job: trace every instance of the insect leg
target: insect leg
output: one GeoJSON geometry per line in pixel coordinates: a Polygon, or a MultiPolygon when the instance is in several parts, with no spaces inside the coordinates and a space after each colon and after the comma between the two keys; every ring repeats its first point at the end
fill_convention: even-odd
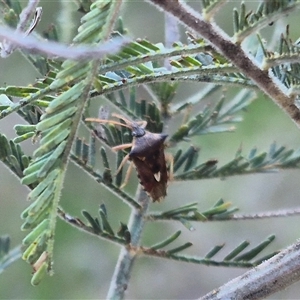
{"type": "MultiPolygon", "coordinates": [[[[115,152],[116,151],[122,150],[127,148],[132,147],[132,143],[127,143],[129,144],[123,144],[116,146],[112,148],[115,152]]],[[[129,158],[129,154],[127,154],[123,159],[117,170],[115,175],[118,174],[126,162],[129,158]]]]}
{"type": "Polygon", "coordinates": [[[173,172],[174,163],[174,159],[172,154],[168,153],[166,153],[165,156],[165,160],[168,162],[169,166],[169,180],[172,181],[173,179],[174,170],[173,172]]]}
{"type": "Polygon", "coordinates": [[[125,149],[133,146],[133,144],[131,143],[126,143],[128,144],[123,144],[116,146],[112,147],[112,150],[117,151],[125,149]]]}
{"type": "Polygon", "coordinates": [[[129,154],[127,154],[123,159],[117,170],[115,175],[117,175],[125,164],[129,158],[129,154]]]}
{"type": "Polygon", "coordinates": [[[124,181],[122,184],[120,188],[122,189],[123,188],[126,186],[129,180],[130,176],[132,172],[133,166],[134,166],[133,162],[131,162],[127,170],[124,181]]]}

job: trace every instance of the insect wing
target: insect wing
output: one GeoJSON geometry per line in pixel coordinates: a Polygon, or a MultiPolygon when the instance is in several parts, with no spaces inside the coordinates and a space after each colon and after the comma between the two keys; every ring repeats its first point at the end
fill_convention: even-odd
{"type": "Polygon", "coordinates": [[[166,162],[164,152],[164,142],[167,136],[168,135],[163,134],[151,133],[147,131],[145,135],[141,137],[135,138],[134,145],[131,150],[129,154],[129,158],[134,162],[140,181],[141,185],[144,187],[145,191],[149,193],[154,202],[162,200],[166,195],[168,176],[166,166],[166,162]]]}

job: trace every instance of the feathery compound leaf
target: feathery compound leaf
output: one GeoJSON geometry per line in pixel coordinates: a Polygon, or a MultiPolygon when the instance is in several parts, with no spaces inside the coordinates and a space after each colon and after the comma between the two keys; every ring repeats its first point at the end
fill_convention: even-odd
{"type": "Polygon", "coordinates": [[[241,4],[240,11],[236,9],[234,11],[234,19],[233,19],[235,35],[234,36],[236,42],[240,43],[248,36],[254,33],[258,32],[258,30],[279,19],[281,14],[283,16],[292,11],[296,9],[300,2],[294,1],[263,1],[261,2],[257,2],[257,8],[255,12],[253,11],[246,12],[246,5],[243,1],[241,4]]]}
{"type": "MultiPolygon", "coordinates": [[[[83,216],[87,219],[89,224],[88,226],[82,221],[79,218],[71,216],[63,211],[59,208],[58,212],[60,217],[68,223],[73,226],[79,229],[87,232],[99,237],[99,238],[116,243],[117,244],[126,246],[130,243],[131,239],[131,235],[128,229],[127,225],[121,222],[121,226],[118,231],[116,235],[112,234],[113,233],[112,228],[108,229],[107,224],[103,225],[107,228],[105,230],[102,224],[97,217],[93,218],[90,213],[85,210],[82,211],[83,216]]],[[[106,217],[106,209],[104,205],[100,205],[101,215],[106,217]]]]}
{"type": "MultiPolygon", "coordinates": [[[[112,55],[107,58],[107,63],[99,67],[100,74],[94,87],[99,91],[105,91],[118,90],[130,86],[142,83],[162,81],[164,79],[169,80],[169,79],[181,81],[183,80],[194,81],[214,82],[213,77],[219,84],[232,83],[241,84],[245,86],[253,86],[253,83],[240,74],[235,74],[237,69],[220,56],[211,58],[209,63],[205,63],[200,62],[199,55],[204,51],[213,49],[202,41],[195,41],[193,44],[187,45],[176,44],[172,49],[166,48],[161,44],[152,44],[146,40],[138,40],[129,44],[120,52],[116,55],[112,55]],[[161,64],[159,60],[167,57],[172,58],[171,63],[174,67],[170,70],[161,64]],[[219,78],[217,74],[222,74],[219,78]]],[[[170,89],[162,89],[160,94],[162,98],[161,102],[163,114],[169,115],[169,109],[168,104],[173,96],[172,90],[177,84],[162,84],[162,87],[170,87],[170,89]]],[[[98,91],[93,94],[97,95],[98,91]]]]}
{"type": "MultiPolygon", "coordinates": [[[[75,146],[75,153],[71,155],[72,160],[81,168],[85,171],[99,183],[103,184],[107,189],[116,194],[119,195],[120,199],[124,201],[131,206],[139,209],[140,205],[131,197],[122,190],[119,187],[120,182],[123,178],[116,176],[116,184],[113,183],[113,178],[108,158],[107,157],[106,151],[102,146],[100,149],[100,154],[102,158],[102,162],[105,168],[103,173],[102,174],[97,170],[92,169],[95,167],[87,164],[86,162],[90,160],[89,156],[90,150],[89,150],[91,146],[85,143],[81,139],[77,139],[75,146]],[[107,166],[110,168],[106,168],[107,166]],[[86,148],[86,150],[83,149],[86,148]]],[[[123,154],[116,153],[123,158],[123,154]]],[[[112,142],[113,146],[115,144],[112,142]]]]}
{"type": "MultiPolygon", "coordinates": [[[[247,267],[247,268],[256,266],[263,261],[263,259],[269,258],[275,255],[277,252],[270,253],[259,259],[255,261],[251,261],[253,257],[259,254],[263,250],[274,240],[274,236],[270,236],[256,247],[246,253],[244,257],[240,256],[241,259],[234,259],[236,255],[245,249],[249,244],[248,242],[243,242],[226,256],[223,260],[213,260],[212,258],[224,248],[225,244],[219,245],[214,246],[204,257],[189,256],[182,254],[176,254],[176,253],[192,246],[192,244],[188,242],[181,246],[175,248],[168,251],[160,250],[157,248],[150,248],[140,247],[142,252],[147,255],[170,259],[179,261],[183,261],[189,263],[194,263],[198,264],[218,266],[233,267],[247,267]]],[[[174,237],[179,234],[175,233],[174,237]]],[[[158,244],[160,249],[160,244],[158,244]]]]}
{"type": "Polygon", "coordinates": [[[83,16],[81,20],[82,24],[78,29],[78,33],[79,32],[73,41],[79,43],[92,43],[90,42],[96,43],[100,41],[103,37],[103,31],[106,30],[102,27],[108,26],[107,21],[109,17],[111,8],[112,2],[108,0],[102,1],[97,1],[92,4],[90,8],[90,12],[83,16]]]}
{"type": "Polygon", "coordinates": [[[197,165],[193,169],[177,175],[174,177],[177,179],[187,179],[191,180],[195,179],[220,177],[222,178],[239,174],[248,174],[256,172],[274,172],[279,169],[292,168],[299,168],[300,158],[300,150],[287,149],[284,147],[278,147],[274,142],[270,147],[269,152],[258,153],[256,148],[251,149],[248,155],[242,155],[241,148],[240,148],[233,159],[221,167],[217,168],[216,164],[217,160],[208,161],[204,163],[197,165]]]}
{"type": "Polygon", "coordinates": [[[178,142],[188,137],[191,137],[195,135],[199,135],[211,133],[216,133],[230,131],[234,130],[232,124],[243,121],[241,117],[237,115],[247,108],[254,100],[255,94],[251,91],[244,90],[239,93],[230,101],[225,105],[225,99],[221,98],[213,107],[208,106],[204,107],[203,111],[199,113],[184,124],[174,133],[170,140],[173,142],[178,142]]]}
{"type": "MultiPolygon", "coordinates": [[[[119,53],[115,53],[121,42],[101,61],[94,61],[100,56],[93,56],[92,51],[96,51],[100,42],[125,33],[121,20],[117,27],[120,33],[112,32],[120,1],[104,0],[79,0],[80,11],[85,13],[73,43],[84,44],[92,57],[89,61],[83,55],[79,61],[67,60],[62,64],[55,61],[43,61],[29,56],[32,63],[40,70],[51,70],[43,81],[39,81],[32,87],[17,88],[12,86],[0,90],[0,118],[16,110],[30,125],[16,125],[17,138],[11,141],[0,135],[0,158],[22,179],[23,184],[31,185],[32,190],[28,197],[32,202],[21,216],[24,221],[22,230],[31,230],[22,242],[26,248],[22,257],[33,267],[32,285],[37,285],[46,273],[51,273],[52,267],[54,233],[57,211],[69,223],[90,233],[125,246],[139,255],[139,247],[131,243],[131,234],[126,224],[122,223],[116,235],[108,220],[105,206],[101,205],[98,218],[82,211],[89,224],[85,225],[80,219],[68,216],[57,207],[69,157],[99,182],[133,206],[139,214],[144,208],[119,189],[122,181],[122,171],[118,172],[115,181],[112,175],[112,165],[104,147],[100,151],[104,170],[102,174],[94,170],[96,153],[96,136],[110,146],[128,143],[132,140],[130,131],[126,128],[108,124],[96,127],[88,142],[75,137],[88,96],[100,96],[113,104],[134,119],[147,120],[147,129],[151,132],[162,132],[163,126],[161,115],[165,118],[194,107],[218,88],[209,87],[197,95],[198,99],[190,99],[173,106],[171,104],[177,90],[179,81],[208,82],[227,85],[234,84],[253,87],[254,83],[238,72],[234,66],[202,40],[189,36],[190,45],[183,45],[179,42],[169,49],[160,44],[154,44],[146,40],[139,40],[126,44],[119,53]],[[22,153],[20,146],[15,143],[31,138],[40,139],[38,148],[31,159],[22,153]],[[134,86],[151,82],[149,91],[156,96],[153,103],[138,98],[134,86]],[[167,69],[161,62],[169,60],[171,68],[167,69]],[[11,103],[9,96],[24,98],[11,103]],[[128,98],[123,91],[125,87],[130,87],[128,98]],[[70,154],[73,142],[75,154],[70,154]]],[[[198,163],[199,153],[198,146],[191,146],[184,152],[181,148],[176,152],[174,169],[177,173],[176,179],[199,179],[273,170],[277,168],[299,167],[300,151],[291,150],[272,144],[269,151],[260,153],[255,147],[248,155],[242,155],[242,149],[238,150],[233,159],[218,169],[216,159],[198,163]]],[[[201,110],[196,109],[193,117],[186,116],[186,121],[170,139],[174,144],[196,135],[229,131],[233,129],[232,125],[243,120],[239,114],[253,101],[254,94],[244,90],[229,102],[223,96],[201,110]]],[[[180,234],[180,230],[163,241],[151,246],[149,254],[189,262],[213,265],[248,267],[255,265],[259,260],[249,262],[273,240],[272,236],[248,252],[241,254],[248,245],[245,241],[234,249],[221,261],[211,260],[225,245],[217,245],[201,259],[177,254],[191,246],[189,242],[167,251],[159,250],[176,240],[180,234]]],[[[273,12],[285,14],[295,8],[294,1],[261,1],[256,12],[247,13],[246,5],[242,2],[240,10],[234,10],[234,23],[236,42],[240,43],[244,38],[274,18],[273,12]]],[[[196,202],[160,213],[146,216],[155,220],[177,220],[190,230],[194,229],[190,222],[230,218],[237,209],[221,199],[214,206],[202,212],[198,210],[196,202]]],[[[291,93],[297,94],[299,67],[295,62],[285,68],[281,65],[274,67],[274,74],[291,89],[291,93]]],[[[227,0],[203,0],[203,18],[209,21],[227,0]]],[[[290,57],[299,50],[293,45],[288,37],[282,37],[279,52],[282,57],[286,52],[290,57]]],[[[16,27],[19,12],[18,1],[6,4],[13,9],[6,12],[8,23],[16,27]]],[[[271,64],[273,56],[262,47],[266,65],[271,64]]],[[[117,169],[126,154],[126,150],[117,152],[117,169]]],[[[53,29],[52,38],[58,38],[53,29]]],[[[155,178],[160,182],[160,173],[155,178]]]]}
{"type": "Polygon", "coordinates": [[[300,55],[299,38],[297,41],[293,41],[289,33],[289,25],[286,28],[286,33],[280,36],[279,44],[277,52],[265,50],[264,56],[263,68],[267,69],[271,67],[273,73],[289,90],[288,92],[291,96],[300,94],[299,90],[300,83],[299,76],[300,70],[300,66],[299,61],[300,55]]]}
{"type": "MultiPolygon", "coordinates": [[[[56,74],[56,78],[50,85],[50,89],[56,89],[65,84],[82,78],[86,78],[66,89],[50,102],[36,127],[41,136],[39,148],[34,152],[34,158],[24,173],[23,184],[32,184],[36,186],[30,194],[30,199],[34,202],[21,214],[24,221],[22,228],[33,230],[24,241],[28,246],[22,257],[34,267],[33,285],[38,284],[44,274],[52,271],[53,245],[58,204],[66,170],[67,162],[71,149],[71,145],[75,137],[75,133],[81,118],[82,113],[96,74],[97,62],[88,62],[76,64],[69,60],[62,63],[62,70],[56,74]]],[[[91,6],[91,10],[82,19],[82,24],[77,35],[74,40],[75,42],[96,43],[108,36],[109,24],[108,20],[115,12],[117,3],[113,1],[95,1],[91,6]]],[[[77,142],[75,149],[80,155],[82,160],[92,162],[94,153],[88,145],[84,143],[77,142]]],[[[93,220],[88,213],[84,213],[92,225],[95,231],[99,232],[100,226],[98,219],[93,220]]],[[[108,225],[103,226],[107,231],[108,225]]]]}
{"type": "MultiPolygon", "coordinates": [[[[114,1],[108,0],[103,1],[96,1],[91,5],[90,10],[81,20],[82,23],[78,30],[79,32],[73,40],[76,43],[98,43],[102,40],[106,38],[107,32],[111,23],[108,21],[111,17],[119,3],[114,3],[114,1]]],[[[51,85],[51,89],[57,89],[68,83],[69,84],[72,82],[85,78],[91,68],[91,64],[89,62],[85,61],[78,62],[70,60],[66,60],[62,65],[62,70],[58,73],[55,81],[51,85]]],[[[119,50],[119,46],[114,52],[112,49],[107,50],[107,53],[113,53],[119,50]]]]}
{"type": "Polygon", "coordinates": [[[235,212],[239,209],[236,207],[231,207],[231,202],[225,202],[222,198],[216,202],[216,204],[207,210],[200,212],[197,207],[198,203],[194,203],[188,204],[183,206],[169,211],[158,213],[148,214],[147,219],[151,221],[158,220],[176,220],[182,223],[185,227],[191,231],[195,230],[190,221],[206,222],[207,220],[230,219],[234,212],[235,212]]]}

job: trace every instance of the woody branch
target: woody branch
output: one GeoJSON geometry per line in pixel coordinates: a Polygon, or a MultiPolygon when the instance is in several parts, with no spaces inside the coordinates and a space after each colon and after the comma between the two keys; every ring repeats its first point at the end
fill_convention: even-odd
{"type": "Polygon", "coordinates": [[[284,111],[288,114],[298,127],[300,127],[300,113],[294,102],[294,96],[287,96],[287,91],[284,91],[275,84],[268,71],[260,69],[241,48],[240,45],[233,43],[228,35],[224,32],[214,23],[209,22],[203,19],[201,15],[197,13],[187,5],[179,1],[157,0],[148,0],[148,1],[174,16],[179,21],[189,28],[196,32],[210,43],[215,48],[235,65],[244,74],[249,78],[266,94],[284,111]]]}

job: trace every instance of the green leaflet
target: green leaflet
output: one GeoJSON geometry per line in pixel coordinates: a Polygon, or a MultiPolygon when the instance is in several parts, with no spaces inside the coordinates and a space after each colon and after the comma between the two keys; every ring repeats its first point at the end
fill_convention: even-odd
{"type": "Polygon", "coordinates": [[[67,141],[62,141],[56,148],[52,153],[47,160],[47,162],[43,165],[38,174],[39,179],[40,178],[42,178],[48,173],[58,160],[61,155],[62,155],[67,144],[67,141]]]}
{"type": "Polygon", "coordinates": [[[74,102],[78,99],[78,97],[82,92],[84,86],[84,82],[81,82],[75,85],[67,91],[62,93],[62,94],[52,101],[51,101],[49,105],[46,109],[46,113],[48,114],[52,114],[56,112],[58,110],[74,102]]]}
{"type": "Polygon", "coordinates": [[[31,138],[35,136],[35,132],[28,132],[28,133],[21,135],[20,136],[13,139],[14,143],[19,143],[31,138]]]}
{"type": "MultiPolygon", "coordinates": [[[[59,94],[56,98],[52,97],[47,104],[47,107],[36,126],[36,131],[41,137],[39,146],[33,154],[33,160],[24,172],[23,183],[35,186],[28,196],[33,202],[22,214],[23,221],[22,230],[32,230],[22,242],[27,245],[23,258],[33,266],[34,272],[32,280],[33,285],[38,284],[44,275],[51,271],[52,263],[54,236],[58,202],[60,197],[67,160],[71,150],[71,144],[75,136],[75,132],[80,121],[80,115],[83,111],[97,72],[97,62],[75,63],[71,61],[67,61],[58,66],[58,70],[48,83],[48,89],[50,83],[50,90],[59,94]],[[72,86],[59,91],[55,91],[64,85],[72,86]],[[72,85],[75,80],[80,81],[72,85]]],[[[108,29],[118,3],[113,1],[95,1],[91,7],[91,11],[84,16],[78,35],[74,38],[74,42],[90,42],[95,46],[102,38],[106,39],[110,33],[108,29]]],[[[95,146],[87,147],[86,143],[80,143],[80,153],[92,162],[95,155],[95,146]]],[[[101,219],[106,231],[112,231],[104,214],[101,219]]],[[[3,152],[16,152],[14,148],[7,146],[3,152]]],[[[24,128],[17,127],[19,131],[24,128]]],[[[41,105],[43,103],[35,103],[41,105]]]]}
{"type": "Polygon", "coordinates": [[[46,274],[47,274],[48,268],[48,262],[43,262],[41,266],[39,268],[33,275],[32,279],[31,280],[31,284],[34,286],[38,285],[46,274]]]}
{"type": "MultiPolygon", "coordinates": [[[[73,106],[66,110],[59,113],[54,116],[52,116],[49,118],[43,118],[41,122],[37,124],[36,128],[38,132],[39,131],[43,131],[56,125],[62,122],[73,115],[77,110],[77,108],[73,106]]],[[[48,115],[43,115],[46,116],[48,115]]]]}
{"type": "Polygon", "coordinates": [[[36,227],[23,239],[22,243],[26,246],[32,244],[38,237],[41,233],[42,233],[48,228],[49,224],[49,219],[45,219],[36,227]]]}
{"type": "Polygon", "coordinates": [[[60,172],[56,169],[55,169],[49,173],[32,191],[28,194],[28,200],[34,199],[38,197],[49,185],[53,183],[53,182],[57,177],[59,173],[60,172]]]}
{"type": "Polygon", "coordinates": [[[70,132],[70,129],[66,129],[61,132],[53,139],[40,146],[34,153],[33,156],[35,157],[39,157],[49,152],[56,147],[65,140],[68,136],[70,132]]]}
{"type": "Polygon", "coordinates": [[[22,212],[21,217],[22,219],[31,220],[30,218],[33,216],[36,216],[43,212],[47,207],[49,203],[52,199],[55,187],[55,182],[51,182],[53,183],[45,189],[44,190],[36,199],[33,203],[22,212]]]}
{"type": "Polygon", "coordinates": [[[83,64],[81,68],[79,68],[75,67],[75,66],[60,72],[60,73],[57,74],[62,76],[59,78],[58,78],[50,84],[50,88],[54,90],[58,89],[67,84],[69,84],[73,82],[75,80],[79,80],[84,78],[89,70],[90,70],[90,64],[86,63],[84,64],[83,64]]]}
{"type": "Polygon", "coordinates": [[[73,119],[69,118],[67,119],[56,126],[46,131],[46,133],[43,133],[40,142],[41,145],[43,145],[49,142],[53,139],[61,132],[71,127],[72,121],[72,120],[73,119]]]}
{"type": "Polygon", "coordinates": [[[32,162],[23,172],[24,175],[28,175],[32,173],[34,173],[40,170],[41,167],[45,164],[47,160],[50,155],[51,154],[47,153],[44,158],[40,159],[37,161],[32,162]]]}

